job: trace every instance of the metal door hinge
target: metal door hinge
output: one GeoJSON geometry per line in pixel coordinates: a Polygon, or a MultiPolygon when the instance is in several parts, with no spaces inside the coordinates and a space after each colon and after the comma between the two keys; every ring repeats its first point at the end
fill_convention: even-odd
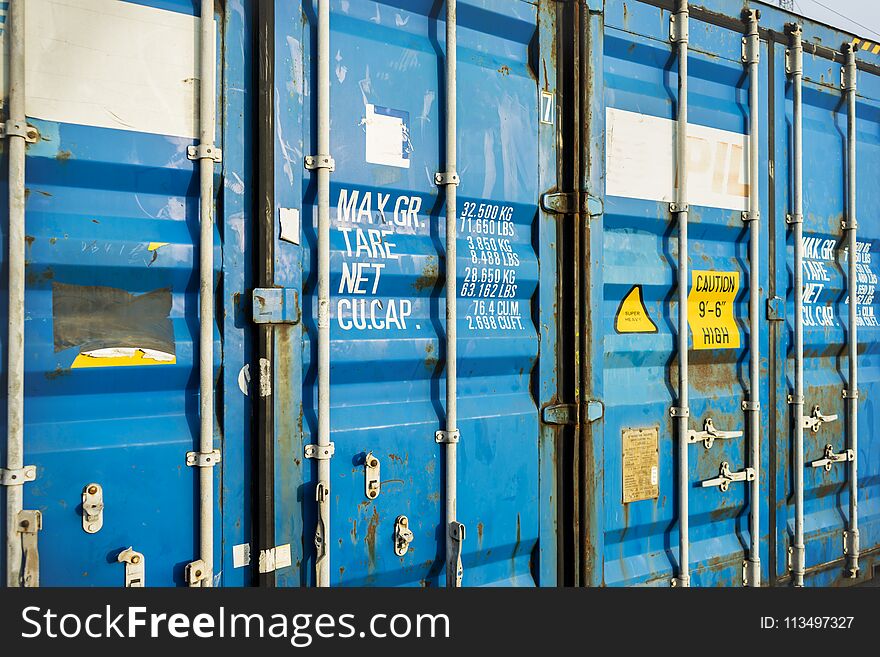
{"type": "Polygon", "coordinates": [[[803,53],[802,49],[796,50],[796,51],[789,48],[785,52],[785,69],[787,74],[792,75],[800,75],[803,71],[803,53]]]}
{"type": "Polygon", "coordinates": [[[17,516],[17,531],[21,536],[23,563],[21,574],[21,586],[29,588],[39,587],[40,568],[38,546],[38,534],[42,527],[42,513],[37,510],[20,510],[17,516]]]}
{"type": "Polygon", "coordinates": [[[377,498],[380,492],[381,481],[380,480],[380,462],[370,451],[365,458],[365,494],[367,498],[372,500],[377,498]]]}
{"type": "Polygon", "coordinates": [[[783,299],[778,296],[768,297],[766,301],[766,316],[768,321],[784,321],[785,315],[785,307],[783,299]]]}
{"type": "Polygon", "coordinates": [[[826,415],[828,416],[822,414],[819,406],[817,405],[813,407],[811,415],[802,417],[802,425],[804,429],[810,429],[812,432],[817,433],[821,425],[828,422],[836,421],[838,418],[838,414],[826,415]]]}
{"type": "Polygon", "coordinates": [[[558,404],[546,406],[542,410],[542,419],[545,424],[556,425],[578,425],[578,404],[558,404]]]}
{"type": "Polygon", "coordinates": [[[205,563],[201,558],[190,563],[185,566],[185,577],[188,587],[200,587],[203,581],[206,577],[207,568],[205,563]]]}
{"type": "Polygon", "coordinates": [[[275,547],[260,551],[259,556],[258,568],[260,573],[270,573],[282,568],[292,566],[292,561],[290,544],[284,544],[275,547]]]}
{"type": "Polygon", "coordinates": [[[753,481],[755,478],[755,469],[748,467],[741,471],[733,472],[730,470],[728,462],[722,462],[719,469],[719,473],[718,477],[702,481],[701,483],[702,487],[719,487],[722,492],[726,492],[729,488],[730,483],[737,482],[753,481]]]}
{"type": "Polygon", "coordinates": [[[712,418],[706,418],[704,422],[702,431],[692,430],[688,430],[687,435],[687,439],[688,443],[692,443],[703,442],[705,448],[710,450],[713,445],[715,440],[731,439],[743,436],[743,431],[723,431],[715,428],[712,418]]]}
{"type": "Polygon", "coordinates": [[[103,526],[103,513],[104,509],[103,490],[99,483],[90,483],[85,486],[82,492],[82,527],[85,532],[91,534],[97,533],[103,526]]]}
{"type": "Polygon", "coordinates": [[[39,132],[35,127],[24,122],[10,120],[4,123],[0,123],[0,139],[15,136],[24,138],[27,143],[36,143],[40,138],[39,132]]]}
{"type": "Polygon", "coordinates": [[[196,160],[209,159],[217,163],[222,162],[222,150],[212,144],[200,144],[198,145],[191,145],[187,147],[187,157],[191,160],[196,160]]]}
{"type": "Polygon", "coordinates": [[[31,482],[36,479],[36,466],[31,465],[18,469],[10,469],[0,468],[0,486],[16,486],[31,482]]]}
{"type": "Polygon", "coordinates": [[[413,532],[410,530],[408,518],[404,515],[401,515],[396,518],[394,529],[394,552],[399,557],[405,556],[414,538],[413,532]]]}
{"type": "Polygon", "coordinates": [[[585,213],[593,217],[601,216],[604,212],[604,206],[602,200],[587,193],[567,192],[552,192],[543,194],[540,198],[541,210],[551,214],[564,214],[585,213]]]}
{"type": "Polygon", "coordinates": [[[843,452],[835,453],[832,444],[827,444],[824,451],[823,458],[812,461],[810,464],[813,468],[823,467],[826,472],[830,472],[834,463],[841,463],[850,461],[854,461],[855,457],[853,449],[845,449],[843,452]]]}
{"type": "Polygon", "coordinates": [[[125,564],[125,588],[139,588],[145,586],[145,559],[143,554],[135,551],[130,547],[119,553],[117,561],[125,564]]]}
{"type": "Polygon", "coordinates": [[[298,291],[293,288],[282,288],[255,288],[252,293],[252,322],[259,324],[298,324],[301,318],[298,291]]]}

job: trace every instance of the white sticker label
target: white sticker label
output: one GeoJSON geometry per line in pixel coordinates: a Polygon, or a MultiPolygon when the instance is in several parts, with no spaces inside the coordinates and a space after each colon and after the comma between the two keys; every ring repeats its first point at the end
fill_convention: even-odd
{"type": "MultiPolygon", "coordinates": [[[[112,0],[28,0],[25,4],[26,115],[38,119],[190,138],[197,135],[199,18],[179,12],[159,9],[142,4],[112,0]]],[[[0,43],[0,61],[6,58],[7,46],[0,43]]],[[[7,68],[5,61],[0,66],[0,79],[7,68]]],[[[0,89],[6,90],[7,80],[1,79],[0,89]]],[[[0,41],[5,40],[7,30],[1,30],[0,41]]]]}
{"type": "Polygon", "coordinates": [[[292,208],[280,208],[280,239],[295,245],[300,244],[300,213],[298,209],[292,208]]]}
{"type": "MultiPolygon", "coordinates": [[[[607,107],[606,114],[606,195],[667,202],[674,202],[677,188],[675,158],[676,122],[663,118],[607,107]]],[[[742,134],[689,123],[688,128],[688,199],[690,204],[742,211],[747,208],[749,194],[748,175],[748,137],[742,134]]]]}
{"type": "Polygon", "coordinates": [[[540,122],[546,124],[553,124],[555,116],[555,96],[549,92],[543,91],[541,93],[541,113],[540,122]]]}
{"type": "Polygon", "coordinates": [[[250,564],[250,545],[246,543],[233,546],[233,567],[238,568],[246,566],[250,564]]]}
{"type": "Polygon", "coordinates": [[[369,163],[405,168],[410,168],[410,161],[409,156],[412,151],[412,146],[409,134],[409,112],[368,104],[366,104],[366,115],[362,121],[365,129],[365,160],[369,163]]]}

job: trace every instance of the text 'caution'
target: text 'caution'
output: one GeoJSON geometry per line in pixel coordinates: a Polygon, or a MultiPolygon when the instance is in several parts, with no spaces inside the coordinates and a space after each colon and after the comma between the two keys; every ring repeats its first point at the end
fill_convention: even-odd
{"type": "Polygon", "coordinates": [[[734,301],[739,288],[739,272],[724,272],[692,270],[691,288],[688,297],[688,323],[692,333],[694,349],[732,349],[740,347],[740,335],[734,316],[734,301]]]}

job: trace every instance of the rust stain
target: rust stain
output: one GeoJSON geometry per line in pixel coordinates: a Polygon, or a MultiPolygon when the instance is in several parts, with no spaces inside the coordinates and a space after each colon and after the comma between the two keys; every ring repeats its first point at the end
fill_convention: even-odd
{"type": "Polygon", "coordinates": [[[432,371],[435,369],[438,362],[438,358],[435,352],[434,343],[430,342],[426,345],[425,350],[426,355],[424,361],[426,369],[432,371]]]}
{"type": "Polygon", "coordinates": [[[71,151],[67,150],[61,150],[57,152],[55,158],[59,161],[65,161],[69,160],[72,156],[71,151]]]}
{"type": "Polygon", "coordinates": [[[417,278],[413,284],[414,290],[421,291],[433,288],[437,281],[438,277],[438,264],[436,258],[432,256],[428,258],[428,262],[421,275],[417,278]]]}
{"type": "Polygon", "coordinates": [[[71,370],[57,366],[56,369],[50,372],[45,372],[45,378],[51,381],[56,379],[62,376],[66,376],[71,374],[71,370]]]}
{"type": "Polygon", "coordinates": [[[506,65],[502,65],[497,71],[503,75],[509,75],[510,73],[510,67],[506,65]]]}
{"type": "Polygon", "coordinates": [[[35,237],[30,235],[26,235],[25,238],[26,243],[28,247],[32,246],[35,241],[35,237]]]}
{"type": "Polygon", "coordinates": [[[374,572],[376,567],[376,533],[379,521],[378,509],[374,506],[373,513],[368,522],[366,534],[364,540],[367,546],[369,563],[368,568],[370,573],[374,572]]]}
{"type": "Polygon", "coordinates": [[[484,526],[482,522],[478,522],[477,527],[478,545],[478,549],[482,550],[482,546],[484,526]]]}

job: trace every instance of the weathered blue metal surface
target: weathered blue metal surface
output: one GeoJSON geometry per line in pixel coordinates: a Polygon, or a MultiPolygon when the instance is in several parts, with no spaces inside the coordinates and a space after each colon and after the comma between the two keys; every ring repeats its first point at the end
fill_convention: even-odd
{"type": "MultiPolygon", "coordinates": [[[[677,262],[676,228],[667,203],[609,193],[604,196],[605,215],[591,223],[590,308],[602,321],[591,325],[593,369],[588,384],[593,396],[605,402],[605,417],[592,425],[591,463],[585,463],[585,582],[595,585],[668,585],[677,568],[676,437],[669,419],[677,378],[674,341],[677,322],[674,273],[677,262]],[[622,434],[627,428],[659,427],[659,497],[623,504],[622,434]],[[618,334],[614,324],[621,301],[635,284],[641,285],[646,308],[658,329],[656,333],[618,334]]],[[[761,319],[761,499],[751,501],[743,484],[732,484],[727,493],[701,488],[699,481],[715,476],[723,459],[736,471],[747,464],[747,436],[715,443],[711,450],[690,445],[690,533],[692,586],[742,585],[742,561],[747,554],[749,504],[761,504],[761,555],[764,584],[787,584],[787,548],[793,535],[792,432],[786,395],[793,389],[791,239],[784,217],[789,210],[791,95],[785,72],[786,26],[793,16],[753,2],[761,11],[762,40],[760,65],[761,309],[774,294],[786,299],[785,323],[761,319]]],[[[825,414],[837,413],[841,419],[806,435],[805,461],[821,458],[826,442],[839,452],[846,447],[845,413],[841,390],[847,386],[845,256],[840,225],[845,212],[846,109],[840,92],[840,47],[853,37],[806,21],[804,40],[838,51],[835,63],[826,54],[805,55],[804,122],[805,238],[809,245],[804,281],[816,284],[806,305],[806,410],[818,403],[825,414]]],[[[669,2],[606,2],[597,4],[588,21],[589,82],[604,98],[592,97],[585,123],[591,152],[602,151],[585,173],[585,188],[594,196],[606,193],[606,110],[612,108],[665,119],[675,119],[677,76],[673,45],[669,41],[669,2]]],[[[740,406],[748,391],[748,233],[738,211],[690,201],[690,270],[739,272],[740,283],[734,308],[741,339],[739,349],[694,350],[692,336],[690,393],[691,427],[698,429],[707,416],[721,429],[744,430],[745,418],[740,406]]],[[[865,244],[861,263],[860,335],[859,474],[862,574],[870,577],[878,542],[876,426],[872,400],[876,379],[876,222],[871,209],[877,205],[878,143],[878,77],[869,70],[859,71],[857,192],[860,242],[865,244]]],[[[748,77],[741,59],[742,3],[724,0],[696,4],[690,19],[689,123],[741,134],[748,133],[748,77]]],[[[848,516],[847,468],[840,464],[830,471],[806,468],[807,585],[844,584],[842,542],[848,516]]],[[[709,171],[715,180],[727,184],[726,172],[713,172],[714,158],[691,162],[692,176],[709,171]]],[[[876,65],[869,52],[861,51],[858,59],[876,65]]]]}
{"type": "MultiPolygon", "coordinates": [[[[24,488],[24,507],[41,510],[44,522],[39,537],[42,586],[122,586],[124,568],[115,557],[129,545],[145,555],[147,585],[183,585],[183,568],[198,555],[198,471],[185,465],[185,455],[198,444],[198,260],[195,248],[199,222],[197,165],[185,155],[194,139],[33,119],[28,120],[39,129],[41,140],[27,148],[26,286],[25,461],[37,466],[38,479],[24,488]],[[60,315],[63,291],[84,299],[135,296],[123,327],[111,324],[108,305],[99,302],[80,308],[80,318],[100,317],[93,347],[158,347],[153,339],[167,327],[174,362],[126,366],[118,359],[82,356],[86,345],[76,337],[66,341],[60,315]],[[84,485],[95,482],[104,488],[104,527],[94,535],[83,531],[80,498],[84,485]],[[160,300],[158,314],[147,314],[141,296],[152,292],[160,300]],[[127,342],[122,329],[135,337],[127,342]]],[[[249,194],[242,182],[249,174],[247,78],[251,64],[249,31],[243,3],[232,1],[225,16],[218,15],[218,114],[225,162],[216,168],[219,199],[215,242],[218,324],[215,328],[215,371],[222,374],[215,429],[218,442],[225,429],[231,439],[223,445],[223,467],[215,469],[215,498],[224,515],[217,514],[216,582],[242,585],[250,568],[232,570],[232,545],[250,541],[250,492],[242,485],[249,465],[249,399],[239,389],[239,374],[249,358],[249,305],[239,301],[249,281],[249,194]]],[[[193,15],[194,3],[187,0],[136,3],[170,12],[193,15]]],[[[7,191],[4,183],[1,201],[5,217],[7,191]]],[[[6,295],[2,307],[5,346],[6,295]]],[[[6,260],[5,221],[1,249],[6,260]]],[[[0,361],[6,367],[5,347],[0,361]]]]}
{"type": "MultiPolygon", "coordinates": [[[[443,458],[433,435],[444,419],[443,202],[432,179],[443,163],[444,23],[440,2],[331,2],[331,153],[337,165],[331,177],[331,439],[337,448],[331,463],[331,585],[436,585],[443,581],[443,458]],[[381,462],[381,492],[374,501],[365,496],[364,457],[370,452],[381,462]],[[406,514],[415,537],[404,557],[395,556],[393,538],[395,519],[406,514]]],[[[485,0],[458,3],[458,57],[459,263],[459,418],[458,515],[467,528],[463,559],[465,585],[533,585],[555,579],[555,546],[552,526],[541,522],[554,503],[541,489],[556,490],[551,467],[539,479],[539,402],[552,392],[554,336],[553,306],[544,303],[555,298],[554,220],[537,211],[541,190],[555,184],[555,116],[540,124],[540,88],[553,94],[553,5],[485,0]],[[540,52],[530,52],[531,43],[540,43],[540,52]]],[[[276,91],[278,103],[277,207],[301,210],[303,232],[294,241],[276,240],[276,284],[303,289],[302,348],[298,335],[275,349],[289,349],[285,373],[293,384],[276,405],[276,535],[276,544],[291,543],[293,566],[275,573],[279,585],[308,585],[314,582],[315,465],[303,459],[303,444],[315,442],[316,410],[315,186],[311,174],[302,175],[303,156],[315,153],[315,7],[286,3],[276,3],[276,91]]]]}

